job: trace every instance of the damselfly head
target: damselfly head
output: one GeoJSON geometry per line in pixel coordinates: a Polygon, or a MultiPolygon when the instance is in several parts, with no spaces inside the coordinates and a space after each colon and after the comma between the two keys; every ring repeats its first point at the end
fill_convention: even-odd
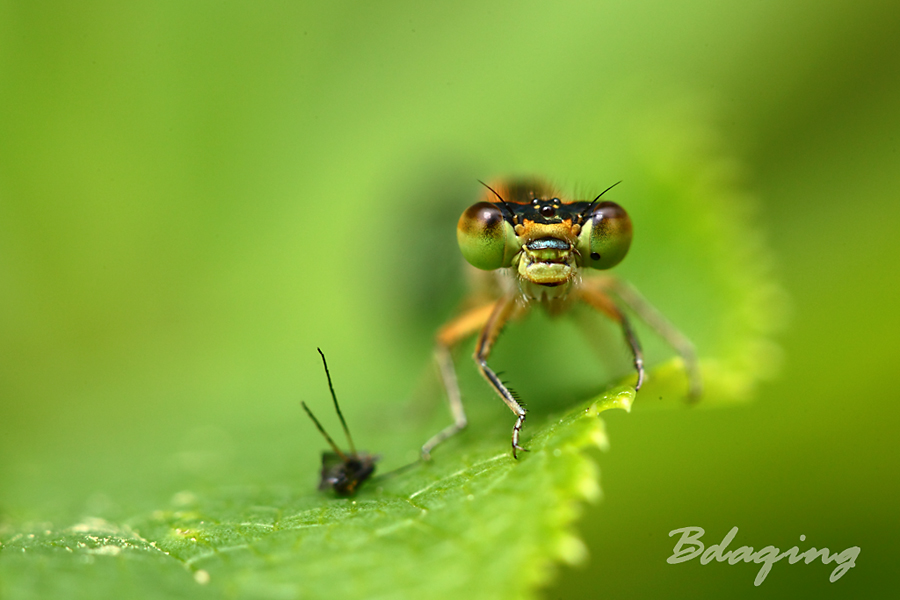
{"type": "Polygon", "coordinates": [[[461,252],[469,263],[483,271],[512,267],[521,281],[533,286],[552,288],[573,282],[580,268],[608,269],[619,263],[627,253],[632,239],[631,221],[625,209],[611,201],[598,202],[605,191],[591,201],[564,201],[547,185],[539,181],[525,181],[487,185],[484,197],[465,211],[458,222],[457,237],[461,252]]]}

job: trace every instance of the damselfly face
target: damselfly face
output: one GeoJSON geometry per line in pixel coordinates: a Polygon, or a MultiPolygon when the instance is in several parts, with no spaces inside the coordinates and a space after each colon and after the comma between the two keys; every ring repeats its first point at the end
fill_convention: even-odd
{"type": "Polygon", "coordinates": [[[344,430],[350,449],[349,453],[342,451],[331,438],[304,402],[300,403],[317,428],[332,447],[333,452],[324,452],[322,456],[322,465],[319,490],[334,490],[337,494],[346,496],[353,495],[362,484],[366,480],[374,473],[378,456],[356,451],[353,441],[337,401],[324,353],[319,349],[322,359],[335,409],[344,430]]]}
{"type": "Polygon", "coordinates": [[[548,186],[536,180],[489,186],[481,201],[469,207],[460,218],[457,229],[458,242],[463,255],[470,264],[485,271],[511,267],[516,274],[523,294],[534,299],[565,296],[583,268],[608,269],[619,263],[627,253],[632,239],[631,221],[624,208],[612,202],[599,202],[600,195],[592,201],[564,201],[548,186]]]}

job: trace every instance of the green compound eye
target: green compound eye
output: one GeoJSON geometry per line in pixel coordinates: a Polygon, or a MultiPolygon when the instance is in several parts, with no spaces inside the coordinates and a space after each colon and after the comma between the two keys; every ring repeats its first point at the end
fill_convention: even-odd
{"type": "Polygon", "coordinates": [[[593,209],[589,219],[584,222],[578,241],[578,248],[584,262],[584,266],[596,269],[608,269],[616,265],[624,258],[628,251],[632,240],[632,224],[626,211],[616,203],[606,201],[599,204],[593,209]]]}
{"type": "Polygon", "coordinates": [[[513,258],[520,248],[513,226],[506,222],[498,205],[488,202],[479,202],[469,207],[462,215],[458,223],[457,232],[458,244],[463,255],[470,264],[482,270],[491,270],[510,266],[513,258]]]}

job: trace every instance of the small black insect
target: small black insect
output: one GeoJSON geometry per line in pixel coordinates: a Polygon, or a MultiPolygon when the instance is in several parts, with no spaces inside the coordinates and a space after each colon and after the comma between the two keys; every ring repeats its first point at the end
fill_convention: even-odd
{"type": "Polygon", "coordinates": [[[340,409],[332,383],[324,353],[317,348],[322,358],[330,391],[336,411],[346,435],[350,450],[347,454],[341,450],[324,429],[305,403],[301,401],[302,407],[331,446],[334,452],[323,452],[321,476],[319,490],[334,490],[338,495],[347,496],[353,495],[357,490],[375,471],[375,463],[381,457],[356,450],[347,425],[340,409]]]}

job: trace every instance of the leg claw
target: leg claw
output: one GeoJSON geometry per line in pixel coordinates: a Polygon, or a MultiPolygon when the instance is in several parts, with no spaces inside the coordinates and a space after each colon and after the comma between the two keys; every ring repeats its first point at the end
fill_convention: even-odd
{"type": "Polygon", "coordinates": [[[519,445],[515,443],[514,443],[512,447],[513,449],[513,455],[515,459],[518,459],[517,451],[531,452],[530,451],[530,450],[519,445]]]}

